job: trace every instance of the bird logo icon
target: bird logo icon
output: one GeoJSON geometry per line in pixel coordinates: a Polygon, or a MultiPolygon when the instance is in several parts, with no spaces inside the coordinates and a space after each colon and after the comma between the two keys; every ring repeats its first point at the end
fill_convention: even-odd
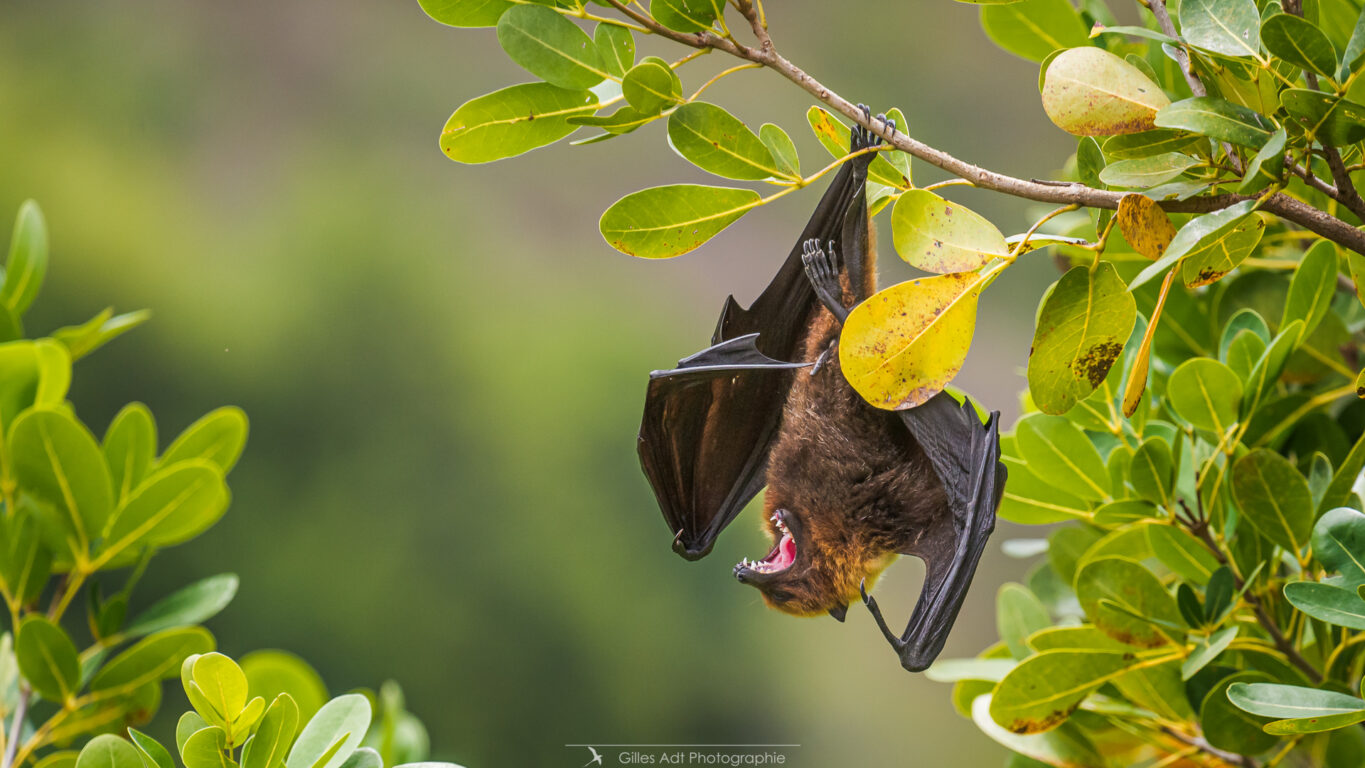
{"type": "Polygon", "coordinates": [[[587,747],[592,754],[592,759],[582,767],[586,768],[589,766],[594,765],[603,766],[603,760],[602,755],[598,753],[594,747],[589,746],[587,747]]]}

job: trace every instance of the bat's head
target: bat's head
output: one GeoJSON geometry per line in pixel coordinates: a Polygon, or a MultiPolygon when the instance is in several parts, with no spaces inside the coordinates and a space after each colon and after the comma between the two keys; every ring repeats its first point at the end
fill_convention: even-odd
{"type": "Polygon", "coordinates": [[[847,542],[847,530],[824,530],[821,518],[787,509],[775,509],[764,524],[773,541],[772,549],[763,559],[755,561],[746,559],[734,567],[734,574],[739,582],[757,587],[769,606],[793,615],[811,616],[829,613],[841,620],[848,605],[858,597],[860,583],[866,578],[869,585],[894,556],[865,557],[863,548],[847,542]]]}

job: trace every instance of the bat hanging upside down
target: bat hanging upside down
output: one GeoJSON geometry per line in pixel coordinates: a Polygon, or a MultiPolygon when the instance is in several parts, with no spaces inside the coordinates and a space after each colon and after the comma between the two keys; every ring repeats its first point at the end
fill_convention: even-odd
{"type": "MultiPolygon", "coordinates": [[[[842,622],[849,604],[861,596],[907,670],[922,671],[936,658],[956,617],[994,523],[1006,472],[999,462],[998,411],[983,425],[973,406],[942,392],[919,407],[897,412],[880,410],[866,403],[845,380],[839,364],[838,338],[850,309],[876,291],[875,249],[865,196],[867,169],[875,153],[866,153],[844,163],[778,274],[748,310],[727,298],[710,348],[679,362],[677,369],[651,373],[638,447],[642,465],[674,536],[673,549],[689,561],[708,555],[718,535],[765,485],[764,525],[774,544],[766,557],[734,566],[736,579],[759,589],[768,605],[795,615],[831,614],[842,622]],[[927,564],[924,587],[904,634],[892,633],[866,588],[899,553],[918,556],[927,564]]],[[[857,124],[852,129],[851,151],[871,148],[881,140],[857,124]]]]}

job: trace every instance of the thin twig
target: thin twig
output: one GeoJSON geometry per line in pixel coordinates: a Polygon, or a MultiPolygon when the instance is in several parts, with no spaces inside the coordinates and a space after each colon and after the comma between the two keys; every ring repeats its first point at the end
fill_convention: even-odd
{"type": "Polygon", "coordinates": [[[0,762],[0,768],[9,768],[13,765],[21,734],[22,726],[31,694],[31,690],[26,684],[22,684],[20,692],[19,700],[14,712],[10,731],[3,758],[0,762]]]}
{"type": "Polygon", "coordinates": [[[1159,726],[1159,730],[1168,736],[1188,746],[1193,747],[1229,764],[1246,768],[1255,768],[1255,762],[1249,757],[1226,751],[1213,746],[1200,736],[1186,734],[1172,728],[1164,726],[1159,726]]]}
{"type": "MultiPolygon", "coordinates": [[[[1257,595],[1251,590],[1245,590],[1244,597],[1253,610],[1258,621],[1270,636],[1275,645],[1292,663],[1309,676],[1310,681],[1318,682],[1324,679],[1323,674],[1304,658],[1286,637],[1269,615],[1257,595]]],[[[1213,537],[1207,519],[1190,511],[1184,500],[1180,498],[1179,503],[1187,517],[1176,516],[1193,534],[1201,540],[1221,565],[1226,566],[1230,563],[1213,537]]],[[[1239,592],[1244,586],[1244,580],[1232,569],[1235,584],[1239,592]]]]}
{"type": "MultiPolygon", "coordinates": [[[[748,47],[710,32],[684,33],[669,29],[619,0],[606,1],[658,35],[694,48],[713,48],[773,69],[829,107],[886,140],[893,146],[954,175],[968,180],[978,187],[1034,201],[1061,204],[1078,204],[1086,207],[1116,209],[1125,193],[1091,188],[1081,184],[1058,186],[1033,182],[988,170],[961,160],[950,154],[912,138],[901,131],[891,132],[882,121],[866,118],[858,107],[822,84],[776,51],[748,47]]],[[[1365,254],[1365,233],[1344,221],[1314,207],[1281,193],[1277,193],[1262,201],[1261,209],[1290,221],[1361,254],[1365,254]]],[[[1227,193],[1211,196],[1158,202],[1165,211],[1180,213],[1209,213],[1256,197],[1227,193]]]]}
{"type": "MultiPolygon", "coordinates": [[[[1207,95],[1207,90],[1198,76],[1194,71],[1192,62],[1187,52],[1181,44],[1173,45],[1175,58],[1194,96],[1201,97],[1207,95]]],[[[1181,40],[1166,7],[1165,0],[1148,0],[1143,2],[1153,14],[1165,35],[1177,40],[1181,40]]]]}

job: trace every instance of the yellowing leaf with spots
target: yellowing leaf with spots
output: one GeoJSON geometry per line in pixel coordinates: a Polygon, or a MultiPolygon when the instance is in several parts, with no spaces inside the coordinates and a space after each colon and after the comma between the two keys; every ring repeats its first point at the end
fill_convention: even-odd
{"type": "Polygon", "coordinates": [[[1142,194],[1129,194],[1120,199],[1117,215],[1118,224],[1125,240],[1140,254],[1151,260],[1159,258],[1174,237],[1177,231],[1166,214],[1154,200],[1142,194]]]}
{"type": "Polygon", "coordinates": [[[759,194],[753,190],[695,185],[672,185],[645,189],[628,195],[614,203],[603,215],[599,224],[601,233],[611,246],[624,253],[645,258],[669,258],[695,249],[762,202],[759,194]]]}
{"type": "Polygon", "coordinates": [[[1009,249],[1004,236],[995,226],[975,212],[946,200],[926,190],[914,189],[904,193],[894,206],[892,214],[892,231],[894,248],[904,260],[922,270],[939,274],[974,271],[995,257],[1007,254],[1009,249]]]}
{"type": "Polygon", "coordinates": [[[1087,46],[1064,51],[1049,62],[1042,87],[1042,103],[1047,115],[1057,126],[1074,135],[1093,136],[1136,133],[1153,129],[1157,112],[1171,103],[1161,88],[1136,67],[1119,57],[1100,48],[1087,46]]]}
{"type": "Polygon", "coordinates": [[[1136,318],[1135,300],[1111,262],[1101,262],[1094,271],[1088,266],[1075,266],[1061,278],[1045,299],[1038,319],[1027,371],[1030,391],[1036,404],[1045,413],[1057,415],[1067,412],[1080,400],[1090,395],[1105,379],[1132,331],[1136,318]]]}
{"type": "Polygon", "coordinates": [[[855,308],[845,322],[839,345],[839,360],[846,379],[865,400],[877,407],[894,411],[921,405],[943,389],[959,372],[971,343],[975,325],[977,301],[984,282],[976,273],[955,273],[904,282],[881,290],[855,308]]]}

